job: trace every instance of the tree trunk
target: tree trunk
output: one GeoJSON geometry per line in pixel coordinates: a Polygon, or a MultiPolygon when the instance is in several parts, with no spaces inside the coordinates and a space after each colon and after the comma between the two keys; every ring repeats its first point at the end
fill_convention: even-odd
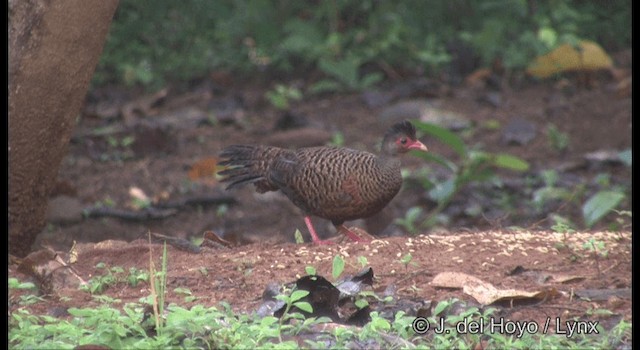
{"type": "Polygon", "coordinates": [[[91,78],[100,56],[118,0],[9,0],[9,148],[8,152],[9,164],[9,250],[13,255],[22,256],[28,254],[36,236],[44,227],[49,193],[53,185],[76,119],[80,111],[91,78]]]}

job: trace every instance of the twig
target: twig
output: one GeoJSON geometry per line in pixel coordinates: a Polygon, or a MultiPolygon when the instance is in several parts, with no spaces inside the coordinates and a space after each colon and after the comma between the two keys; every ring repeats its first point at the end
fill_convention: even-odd
{"type": "Polygon", "coordinates": [[[235,198],[227,195],[200,195],[202,196],[191,197],[179,200],[176,200],[163,203],[158,203],[153,206],[147,207],[137,211],[103,207],[92,207],[85,209],[84,213],[88,218],[109,217],[113,217],[133,221],[141,221],[163,219],[174,215],[178,213],[178,209],[186,206],[203,205],[236,204],[235,198]]]}

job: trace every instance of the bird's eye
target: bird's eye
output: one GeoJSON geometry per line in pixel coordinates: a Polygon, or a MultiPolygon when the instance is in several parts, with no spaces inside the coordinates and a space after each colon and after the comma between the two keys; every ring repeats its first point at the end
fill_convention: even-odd
{"type": "Polygon", "coordinates": [[[405,138],[401,138],[400,141],[400,143],[404,145],[405,144],[407,143],[407,139],[405,138]]]}

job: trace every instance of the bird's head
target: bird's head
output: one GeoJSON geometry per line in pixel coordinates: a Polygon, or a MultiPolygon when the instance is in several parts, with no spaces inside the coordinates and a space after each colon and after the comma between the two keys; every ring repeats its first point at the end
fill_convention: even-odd
{"type": "Polygon", "coordinates": [[[403,154],[411,150],[415,150],[428,151],[427,147],[416,138],[416,128],[408,121],[404,121],[395,124],[385,133],[382,145],[382,151],[384,154],[391,155],[403,154]]]}

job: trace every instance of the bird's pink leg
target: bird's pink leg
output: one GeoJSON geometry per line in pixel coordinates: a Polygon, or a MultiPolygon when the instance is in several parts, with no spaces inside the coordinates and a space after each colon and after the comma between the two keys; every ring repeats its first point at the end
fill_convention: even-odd
{"type": "Polygon", "coordinates": [[[311,235],[314,244],[322,245],[326,245],[333,244],[333,242],[331,241],[325,240],[321,240],[318,236],[311,222],[311,220],[309,216],[305,216],[304,219],[306,225],[311,235]]]}
{"type": "Polygon", "coordinates": [[[371,240],[362,237],[350,230],[345,226],[341,225],[337,227],[337,230],[342,233],[348,237],[353,241],[358,242],[368,242],[371,240]]]}

